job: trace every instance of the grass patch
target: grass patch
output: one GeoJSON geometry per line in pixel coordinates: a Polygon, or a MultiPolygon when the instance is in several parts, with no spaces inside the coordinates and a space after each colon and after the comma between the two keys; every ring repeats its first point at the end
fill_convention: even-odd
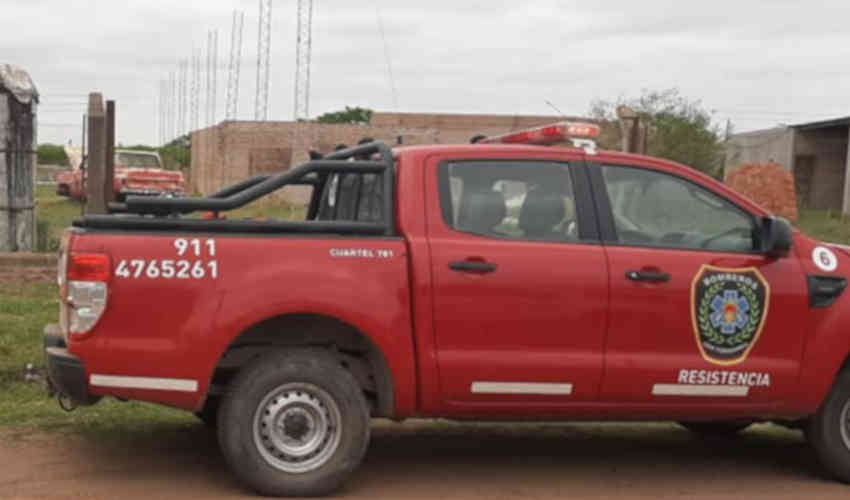
{"type": "Polygon", "coordinates": [[[70,414],[60,409],[55,399],[49,399],[41,385],[25,382],[23,378],[26,365],[31,362],[43,373],[42,333],[46,324],[57,321],[59,310],[57,286],[51,283],[23,284],[17,286],[5,287],[0,291],[0,395],[0,426],[20,430],[49,430],[118,437],[131,433],[135,436],[153,434],[161,429],[197,425],[197,420],[189,413],[155,405],[140,403],[123,403],[106,398],[94,407],[80,409],[70,414]]]}
{"type": "Polygon", "coordinates": [[[72,221],[82,213],[82,204],[64,197],[55,194],[56,187],[52,185],[39,185],[36,190],[37,208],[37,250],[41,252],[54,252],[58,249],[62,233],[67,227],[71,226],[72,221]]]}
{"type": "Polygon", "coordinates": [[[306,207],[291,204],[285,201],[276,199],[261,199],[254,203],[239,209],[224,213],[230,220],[247,219],[291,220],[305,220],[306,216],[306,207]]]}
{"type": "Polygon", "coordinates": [[[811,237],[826,242],[845,244],[850,245],[850,218],[841,216],[839,212],[824,211],[816,210],[800,210],[798,221],[796,225],[802,232],[811,237]]]}

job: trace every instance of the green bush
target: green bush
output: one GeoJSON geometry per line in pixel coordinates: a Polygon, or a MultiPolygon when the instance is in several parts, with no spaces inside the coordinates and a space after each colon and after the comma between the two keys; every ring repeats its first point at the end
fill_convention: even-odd
{"type": "Polygon", "coordinates": [[[67,165],[68,159],[63,146],[51,144],[43,144],[38,146],[36,151],[38,164],[45,165],[67,165]]]}

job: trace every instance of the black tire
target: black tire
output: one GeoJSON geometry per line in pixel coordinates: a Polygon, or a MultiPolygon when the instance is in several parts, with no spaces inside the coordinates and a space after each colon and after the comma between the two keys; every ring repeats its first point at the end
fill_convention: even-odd
{"type": "Polygon", "coordinates": [[[195,412],[195,416],[205,424],[208,428],[215,429],[217,426],[218,411],[220,406],[220,396],[209,396],[206,401],[201,411],[195,412]]]}
{"type": "Polygon", "coordinates": [[[807,439],[814,448],[820,462],[834,477],[843,482],[850,483],[850,369],[846,369],[839,374],[830,393],[817,412],[809,421],[805,434],[807,439]]]}
{"type": "Polygon", "coordinates": [[[229,386],[223,398],[218,418],[218,437],[224,457],[239,479],[260,494],[270,496],[323,496],[335,491],[362,460],[368,445],[370,433],[368,405],[359,385],[351,373],[346,370],[326,351],[318,349],[297,349],[269,353],[242,369],[229,386]],[[299,447],[307,435],[309,443],[318,443],[316,456],[289,457],[289,451],[299,452],[299,447]],[[300,467],[313,467],[302,470],[292,470],[300,467]]]}
{"type": "Polygon", "coordinates": [[[736,435],[752,425],[753,421],[746,421],[733,420],[729,421],[693,421],[679,422],[680,425],[692,432],[701,436],[710,437],[731,437],[736,435]]]}

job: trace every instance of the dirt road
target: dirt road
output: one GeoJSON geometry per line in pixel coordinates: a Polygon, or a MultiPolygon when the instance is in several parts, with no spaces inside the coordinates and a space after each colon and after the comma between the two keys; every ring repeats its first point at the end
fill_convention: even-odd
{"type": "MultiPolygon", "coordinates": [[[[772,427],[757,427],[732,440],[702,440],[671,424],[578,424],[560,425],[512,424],[485,425],[415,422],[402,425],[382,422],[374,426],[374,436],[365,462],[339,497],[373,499],[545,499],[624,498],[757,499],[850,498],[850,487],[825,479],[800,433],[772,427]]],[[[213,433],[198,425],[147,435],[125,435],[99,439],[57,434],[0,434],[0,498],[23,498],[186,499],[216,499],[252,497],[229,473],[218,451],[213,433]]]]}

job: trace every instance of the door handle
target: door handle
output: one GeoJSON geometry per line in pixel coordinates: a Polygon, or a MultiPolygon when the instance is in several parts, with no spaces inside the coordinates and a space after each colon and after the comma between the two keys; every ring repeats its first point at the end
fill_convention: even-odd
{"type": "Polygon", "coordinates": [[[670,281],[671,277],[669,273],[650,271],[627,271],[625,275],[627,279],[638,282],[659,283],[664,283],[670,281]]]}
{"type": "Polygon", "coordinates": [[[452,271],[469,273],[480,274],[485,274],[495,272],[498,266],[496,264],[480,261],[468,261],[449,262],[449,267],[452,271]]]}

